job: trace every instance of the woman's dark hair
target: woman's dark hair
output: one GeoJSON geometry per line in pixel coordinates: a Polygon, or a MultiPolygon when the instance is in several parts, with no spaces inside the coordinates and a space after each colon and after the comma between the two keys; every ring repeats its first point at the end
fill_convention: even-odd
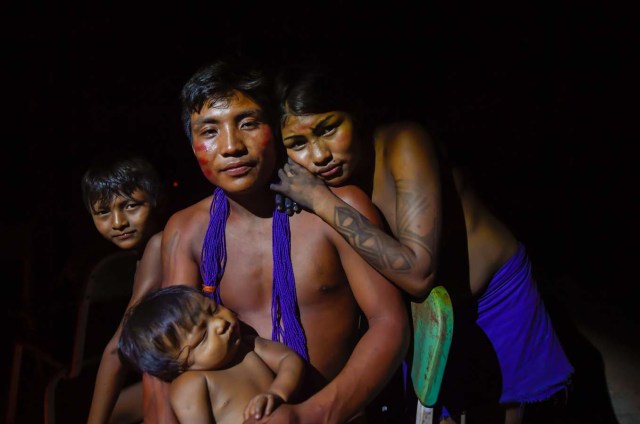
{"type": "Polygon", "coordinates": [[[325,113],[331,111],[341,111],[350,114],[358,132],[363,129],[365,115],[363,114],[364,92],[360,82],[353,76],[324,64],[306,63],[285,68],[276,77],[276,95],[278,102],[281,127],[289,115],[301,115],[325,113]]]}

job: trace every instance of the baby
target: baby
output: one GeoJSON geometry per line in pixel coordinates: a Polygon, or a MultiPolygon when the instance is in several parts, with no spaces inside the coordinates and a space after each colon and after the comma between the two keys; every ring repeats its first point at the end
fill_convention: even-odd
{"type": "Polygon", "coordinates": [[[141,372],[145,372],[170,383],[170,403],[180,422],[239,423],[251,417],[258,419],[269,414],[281,404],[290,401],[302,379],[304,363],[299,355],[283,344],[252,335],[241,335],[241,323],[233,312],[204,295],[193,287],[176,285],[152,291],[126,312],[118,348],[123,360],[141,372]]]}

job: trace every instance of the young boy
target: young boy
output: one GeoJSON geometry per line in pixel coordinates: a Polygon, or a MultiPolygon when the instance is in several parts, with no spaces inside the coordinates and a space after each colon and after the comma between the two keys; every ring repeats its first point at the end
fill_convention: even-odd
{"type": "MultiPolygon", "coordinates": [[[[160,176],[150,162],[143,157],[124,153],[116,155],[101,156],[99,160],[90,166],[82,177],[81,186],[84,205],[91,215],[96,228],[103,237],[122,250],[135,250],[138,255],[138,260],[132,295],[127,308],[151,290],[160,287],[161,277],[160,251],[162,214],[165,204],[165,194],[160,176]]],[[[127,386],[120,394],[120,390],[125,384],[126,368],[123,367],[117,354],[117,343],[120,333],[119,325],[113,337],[106,345],[97,375],[89,422],[108,422],[111,415],[111,422],[140,422],[142,418],[142,389],[140,382],[127,386]],[[98,405],[110,405],[106,408],[97,408],[98,405]],[[102,402],[96,403],[96,398],[100,398],[102,402]]]]}
{"type": "Polygon", "coordinates": [[[123,250],[137,249],[141,256],[150,237],[157,232],[159,224],[159,210],[163,200],[162,182],[154,167],[145,158],[134,156],[123,156],[97,162],[83,174],[81,186],[84,205],[90,213],[96,228],[103,237],[123,250]]]}
{"type": "Polygon", "coordinates": [[[130,309],[124,318],[119,350],[125,361],[142,373],[148,373],[170,383],[170,402],[180,423],[240,423],[252,416],[259,420],[263,415],[268,415],[281,404],[289,401],[301,382],[304,365],[302,358],[284,344],[251,335],[241,333],[241,324],[235,313],[205,296],[197,289],[182,284],[154,290],[130,309]]]}
{"type": "Polygon", "coordinates": [[[95,239],[95,232],[77,230],[77,247],[73,248],[61,276],[63,286],[75,292],[80,292],[93,268],[99,260],[118,249],[137,252],[139,260],[151,236],[158,231],[162,222],[161,213],[164,203],[164,193],[161,179],[151,163],[142,157],[125,153],[117,154],[97,155],[95,160],[86,170],[81,179],[81,189],[82,201],[92,220],[94,226],[100,235],[110,243],[105,243],[95,239]]]}

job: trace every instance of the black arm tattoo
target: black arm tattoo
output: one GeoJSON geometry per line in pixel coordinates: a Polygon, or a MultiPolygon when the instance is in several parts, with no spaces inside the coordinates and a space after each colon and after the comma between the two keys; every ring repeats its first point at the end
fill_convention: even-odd
{"type": "Polygon", "coordinates": [[[398,181],[396,189],[397,193],[396,230],[398,243],[391,244],[386,237],[392,237],[383,233],[365,217],[352,209],[347,207],[337,207],[334,211],[334,220],[337,230],[364,259],[379,271],[389,270],[404,274],[409,273],[415,262],[415,258],[412,253],[407,251],[406,245],[413,244],[422,247],[432,258],[434,245],[437,239],[437,227],[434,220],[432,227],[424,230],[423,235],[415,231],[420,222],[418,218],[433,206],[428,197],[422,194],[420,190],[411,189],[406,182],[398,181]]]}
{"type": "Polygon", "coordinates": [[[334,211],[334,220],[337,230],[362,257],[375,268],[380,271],[387,269],[400,273],[408,273],[413,265],[413,259],[403,252],[402,246],[398,248],[394,247],[392,248],[386,247],[382,235],[389,237],[362,215],[348,207],[336,207],[334,211]]]}
{"type": "Polygon", "coordinates": [[[415,232],[411,227],[415,227],[415,223],[420,222],[417,218],[433,205],[426,196],[422,196],[415,190],[408,190],[398,187],[397,192],[397,215],[396,219],[397,225],[397,236],[399,240],[416,243],[423,248],[432,256],[433,252],[433,247],[436,240],[436,230],[435,221],[432,228],[427,230],[425,234],[421,235],[415,232]]]}

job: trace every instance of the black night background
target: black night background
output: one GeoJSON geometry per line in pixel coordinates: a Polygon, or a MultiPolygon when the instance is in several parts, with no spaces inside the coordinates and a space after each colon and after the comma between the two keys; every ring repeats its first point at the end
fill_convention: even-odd
{"type": "MultiPolygon", "coordinates": [[[[637,73],[631,66],[638,46],[631,13],[608,3],[559,1],[555,2],[421,2],[369,2],[358,5],[346,1],[298,4],[273,2],[166,6],[145,10],[140,6],[78,8],[30,3],[5,3],[0,19],[4,105],[1,225],[2,317],[6,325],[0,381],[8,382],[14,340],[37,333],[38,320],[47,320],[49,337],[57,326],[45,310],[65,293],[54,284],[70,254],[85,244],[101,242],[82,203],[79,179],[95,154],[106,149],[127,149],[143,153],[158,166],[171,194],[172,207],[181,208],[209,194],[210,188],[199,169],[180,126],[178,94],[183,83],[200,66],[230,51],[250,56],[271,65],[316,57],[345,63],[369,82],[373,100],[397,106],[425,123],[475,176],[472,183],[498,216],[514,230],[544,277],[540,283],[559,311],[589,320],[591,312],[607,317],[601,325],[638,349],[638,278],[634,264],[637,234],[637,189],[634,184],[637,105],[631,94],[637,73]]],[[[52,351],[65,350],[54,341],[66,339],[51,337],[52,351]]],[[[34,395],[33,404],[41,405],[41,395],[34,395]]]]}

